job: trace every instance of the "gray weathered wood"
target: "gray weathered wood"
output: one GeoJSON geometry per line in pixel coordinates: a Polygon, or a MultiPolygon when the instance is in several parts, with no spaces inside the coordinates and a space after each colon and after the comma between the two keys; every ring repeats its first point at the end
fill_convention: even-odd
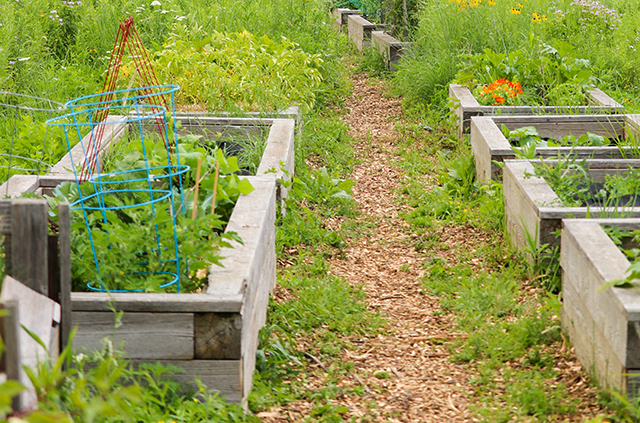
{"type": "Polygon", "coordinates": [[[640,230],[640,219],[567,219],[563,221],[561,257],[561,264],[563,271],[563,296],[562,325],[568,330],[572,343],[583,366],[592,370],[600,386],[626,391],[633,397],[638,395],[637,388],[628,388],[639,379],[637,374],[640,370],[640,294],[637,289],[616,287],[601,289],[605,284],[624,278],[630,263],[601,227],[607,225],[620,227],[625,230],[640,230]]]}
{"type": "MultiPolygon", "coordinates": [[[[194,382],[197,377],[206,385],[208,389],[219,392],[228,402],[236,404],[246,404],[246,397],[242,397],[241,382],[243,377],[241,360],[158,360],[161,364],[175,366],[183,370],[183,372],[173,374],[169,377],[197,391],[198,387],[194,382]]],[[[133,360],[133,363],[138,365],[143,362],[149,362],[147,361],[133,360]]]]}
{"type": "Polygon", "coordinates": [[[453,104],[451,108],[457,117],[458,129],[458,134],[461,138],[470,132],[470,122],[472,116],[481,116],[498,115],[502,116],[515,115],[561,115],[598,114],[602,113],[611,114],[624,113],[624,107],[599,89],[595,89],[587,91],[590,105],[586,106],[483,106],[478,103],[468,87],[455,84],[451,84],[449,88],[449,96],[452,100],[453,104]]]}
{"type": "Polygon", "coordinates": [[[252,303],[246,302],[245,309],[243,316],[251,316],[248,320],[247,328],[243,333],[243,343],[242,347],[243,355],[243,372],[244,376],[243,387],[243,397],[247,397],[251,389],[253,380],[253,375],[255,368],[256,352],[258,347],[259,339],[259,332],[266,322],[269,294],[275,286],[276,278],[275,230],[271,235],[268,244],[268,252],[260,277],[261,284],[256,287],[256,292],[252,303]],[[273,284],[269,285],[266,282],[271,280],[273,284]]]}
{"type": "Polygon", "coordinates": [[[242,387],[243,397],[247,396],[252,383],[252,377],[255,366],[255,353],[257,349],[259,331],[264,324],[268,302],[268,295],[275,283],[275,201],[275,190],[273,173],[250,179],[256,191],[239,199],[234,209],[234,213],[227,227],[227,231],[237,231],[242,234],[243,245],[234,245],[234,249],[224,249],[220,252],[226,257],[223,261],[224,269],[212,265],[209,275],[209,286],[207,292],[211,293],[229,289],[233,292],[241,291],[245,294],[241,313],[243,317],[242,350],[242,360],[243,370],[242,387]],[[257,222],[253,225],[245,225],[247,221],[257,222]]]}
{"type": "Polygon", "coordinates": [[[371,32],[386,27],[383,25],[371,23],[361,16],[352,14],[347,16],[348,35],[351,40],[355,43],[357,48],[361,51],[365,48],[371,46],[371,32]]]}
{"type": "MultiPolygon", "coordinates": [[[[11,200],[0,200],[0,233],[3,235],[11,235],[12,226],[11,211],[11,200]]],[[[5,243],[6,246],[11,244],[5,243]]],[[[5,258],[5,262],[9,259],[5,258]]]]}
{"type": "MultiPolygon", "coordinates": [[[[534,245],[539,246],[545,244],[551,247],[559,246],[559,240],[552,233],[559,228],[561,220],[565,218],[583,218],[640,217],[640,207],[562,207],[557,196],[542,177],[526,176],[535,174],[532,161],[524,160],[506,160],[504,164],[503,187],[505,202],[505,215],[507,230],[512,245],[518,250],[526,251],[528,247],[527,237],[534,241],[534,245]]],[[[615,172],[620,169],[633,168],[640,168],[640,160],[634,159],[622,160],[586,160],[584,165],[590,175],[606,172],[615,172]]],[[[557,163],[557,160],[545,160],[550,164],[557,163]]]]}
{"type": "Polygon", "coordinates": [[[72,314],[72,324],[79,327],[73,342],[75,348],[82,347],[92,350],[103,348],[102,339],[115,333],[114,342],[116,346],[123,342],[126,353],[126,357],[134,359],[194,359],[194,315],[190,313],[123,313],[121,321],[122,325],[116,329],[114,325],[114,314],[110,312],[74,312],[72,314]]]}
{"type": "Polygon", "coordinates": [[[237,312],[241,310],[243,298],[241,292],[230,293],[187,294],[165,293],[109,293],[71,292],[72,311],[110,311],[110,302],[113,301],[117,310],[129,312],[237,312]]]}
{"type": "Polygon", "coordinates": [[[32,193],[38,188],[38,175],[13,175],[11,178],[0,186],[0,198],[16,198],[22,196],[23,193],[32,193]]]}
{"type": "MultiPolygon", "coordinates": [[[[560,138],[572,134],[577,137],[587,132],[602,135],[608,137],[621,137],[625,139],[637,132],[639,115],[572,115],[568,116],[479,116],[471,118],[471,126],[470,141],[476,165],[476,177],[478,181],[487,181],[500,179],[501,169],[498,163],[515,158],[515,152],[508,141],[504,136],[500,128],[503,123],[511,130],[526,126],[535,126],[541,136],[560,138]]],[[[636,147],[626,146],[614,146],[592,147],[579,146],[575,147],[536,147],[536,154],[540,157],[575,156],[579,158],[606,159],[622,159],[626,157],[632,157],[638,154],[636,147]]]]}
{"type": "Polygon", "coordinates": [[[10,263],[6,263],[7,273],[38,292],[48,296],[48,229],[47,225],[48,219],[48,205],[45,200],[17,199],[11,203],[12,213],[11,258],[10,263]]]}
{"type": "Polygon", "coordinates": [[[277,182],[276,200],[283,205],[283,200],[288,197],[288,184],[292,179],[295,172],[295,122],[290,119],[278,119],[273,122],[267,141],[267,144],[257,171],[257,175],[262,175],[275,171],[277,182]]]}
{"type": "MultiPolygon", "coordinates": [[[[54,359],[58,356],[56,349],[51,347],[57,345],[59,333],[60,313],[59,305],[47,297],[37,292],[9,276],[5,276],[0,294],[0,302],[5,303],[9,301],[17,301],[19,320],[20,324],[36,334],[48,348],[51,355],[54,359]]],[[[22,365],[34,368],[39,361],[45,360],[49,356],[46,350],[25,331],[20,331],[19,336],[20,353],[22,365]]],[[[22,398],[22,407],[33,408],[37,403],[32,384],[22,368],[18,380],[29,389],[22,398]]]]}
{"type": "Polygon", "coordinates": [[[195,359],[241,359],[241,345],[243,325],[242,315],[238,313],[197,313],[195,316],[195,359]]]}
{"type": "Polygon", "coordinates": [[[347,19],[349,15],[357,14],[359,15],[363,13],[359,10],[355,9],[336,8],[331,11],[331,17],[334,19],[333,24],[335,28],[339,30],[344,31],[347,25],[347,19]]]}
{"type": "MultiPolygon", "coordinates": [[[[2,323],[0,327],[3,342],[5,347],[2,356],[2,370],[6,375],[7,379],[17,381],[21,381],[22,364],[20,342],[20,337],[19,335],[22,330],[20,326],[19,309],[17,300],[8,300],[0,304],[0,308],[5,310],[8,314],[0,319],[2,323]]],[[[26,404],[23,405],[23,400],[26,400],[26,393],[13,398],[12,405],[13,410],[20,411],[26,404]]]]}
{"type": "MultiPolygon", "coordinates": [[[[48,173],[50,175],[64,175],[73,174],[74,167],[77,169],[85,165],[86,158],[84,149],[91,144],[92,133],[90,132],[83,138],[82,142],[78,142],[59,162],[54,165],[48,173]]],[[[100,157],[110,150],[111,146],[116,144],[126,132],[126,127],[123,116],[112,115],[107,117],[107,122],[102,126],[103,130],[101,149],[96,153],[100,157]]]]}
{"type": "Polygon", "coordinates": [[[274,229],[275,213],[275,174],[268,174],[249,178],[255,190],[251,193],[239,198],[227,226],[226,231],[239,233],[243,241],[242,244],[232,241],[232,248],[221,248],[220,253],[225,257],[221,262],[223,267],[211,265],[209,272],[207,294],[229,295],[235,295],[241,293],[245,295],[243,303],[247,301],[246,296],[247,285],[258,280],[262,264],[267,253],[267,243],[270,232],[274,229]]]}
{"type": "Polygon", "coordinates": [[[397,64],[402,56],[404,50],[409,48],[411,44],[410,42],[401,42],[383,31],[372,31],[371,38],[372,47],[377,48],[381,55],[385,58],[386,66],[389,70],[395,70],[397,64]]]}
{"type": "Polygon", "coordinates": [[[58,234],[59,245],[60,293],[60,297],[59,301],[61,308],[61,348],[64,349],[67,345],[69,336],[71,332],[71,314],[72,310],[71,299],[71,265],[70,242],[70,212],[69,203],[63,202],[58,205],[58,226],[59,236],[58,234]]]}

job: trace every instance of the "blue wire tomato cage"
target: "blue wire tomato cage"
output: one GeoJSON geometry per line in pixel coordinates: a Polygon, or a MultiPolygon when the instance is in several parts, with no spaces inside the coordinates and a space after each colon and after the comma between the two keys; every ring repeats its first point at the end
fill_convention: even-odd
{"type": "MultiPolygon", "coordinates": [[[[189,170],[189,166],[180,165],[177,146],[177,127],[170,131],[166,108],[157,104],[149,104],[149,100],[158,100],[160,95],[171,94],[171,106],[173,111],[173,93],[179,88],[175,86],[159,86],[115,91],[105,101],[105,94],[92,95],[69,101],[66,105],[72,113],[46,121],[48,125],[63,127],[69,152],[76,143],[71,140],[76,139],[82,151],[82,157],[79,161],[70,154],[79,199],[71,203],[71,209],[82,211],[98,278],[86,284],[90,290],[104,292],[141,292],[146,289],[123,289],[111,286],[107,281],[110,276],[102,274],[98,252],[94,240],[97,231],[106,232],[101,228],[117,215],[113,213],[123,213],[129,209],[144,209],[152,215],[154,221],[161,207],[169,209],[172,240],[162,239],[158,223],[154,223],[154,247],[147,251],[139,251],[140,255],[155,254],[162,270],[142,270],[138,268],[122,270],[125,276],[152,275],[166,277],[167,281],[161,284],[159,288],[175,286],[176,292],[180,290],[181,263],[176,226],[176,196],[183,203],[182,186],[183,175],[189,170]],[[130,139],[141,142],[144,167],[105,172],[97,155],[101,147],[96,145],[108,125],[126,125],[130,139]],[[150,166],[144,139],[155,124],[164,141],[167,157],[166,165],[150,166]],[[96,211],[102,225],[95,224],[96,211]]],[[[150,261],[141,260],[133,266],[148,266],[150,261]]]]}

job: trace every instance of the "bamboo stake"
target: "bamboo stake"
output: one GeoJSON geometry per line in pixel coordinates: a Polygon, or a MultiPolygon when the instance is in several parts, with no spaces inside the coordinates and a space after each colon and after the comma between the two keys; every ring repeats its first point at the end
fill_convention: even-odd
{"type": "Polygon", "coordinates": [[[200,178],[201,168],[202,158],[200,157],[198,158],[196,174],[195,187],[194,198],[192,214],[192,219],[195,219],[197,215],[198,198],[199,192],[199,188],[200,178]]]}
{"type": "Polygon", "coordinates": [[[217,194],[218,183],[219,171],[219,162],[216,162],[216,164],[214,178],[213,194],[212,199],[211,214],[214,214],[215,210],[217,194]]]}

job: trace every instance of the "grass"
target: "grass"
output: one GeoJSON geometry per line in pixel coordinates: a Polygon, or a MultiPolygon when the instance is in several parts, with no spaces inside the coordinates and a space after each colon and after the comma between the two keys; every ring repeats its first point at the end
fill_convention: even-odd
{"type": "Polygon", "coordinates": [[[544,268],[525,266],[524,256],[511,253],[503,237],[503,204],[500,185],[478,186],[469,174],[473,169],[473,161],[465,143],[454,143],[447,134],[450,130],[449,122],[439,114],[417,113],[420,118],[405,124],[401,130],[404,135],[396,162],[409,176],[401,192],[403,201],[413,208],[403,217],[411,226],[408,232],[416,233],[415,248],[424,254],[424,290],[440,298],[442,313],[451,313],[455,316],[456,330],[466,334],[464,338],[449,345],[453,360],[472,366],[476,375],[471,382],[475,391],[474,410],[482,421],[550,421],[575,415],[580,407],[579,401],[568,396],[562,377],[555,364],[564,357],[560,349],[563,340],[558,323],[560,304],[558,296],[546,290],[550,283],[545,277],[536,277],[544,268]],[[461,244],[451,248],[443,244],[442,233],[448,227],[463,228],[470,236],[461,244]],[[425,178],[430,172],[438,175],[439,188],[424,190],[425,178]],[[430,133],[418,129],[426,121],[434,130],[430,133]],[[428,154],[416,154],[417,149],[428,154]]]}
{"type": "MultiPolygon", "coordinates": [[[[539,270],[524,265],[524,256],[511,253],[503,237],[503,207],[500,185],[478,186],[473,180],[473,165],[468,148],[453,135],[450,121],[439,113],[424,109],[406,109],[407,121],[398,125],[402,137],[394,163],[407,174],[397,199],[412,209],[403,215],[416,250],[424,256],[423,291],[439,296],[442,314],[453,314],[457,331],[466,335],[455,341],[445,341],[455,361],[473,369],[474,412],[481,421],[550,421],[576,416],[582,403],[567,393],[567,386],[557,363],[569,357],[562,347],[563,339],[558,324],[559,298],[545,289],[546,280],[533,274],[539,270]],[[472,237],[462,245],[450,246],[443,241],[443,231],[453,227],[466,231],[472,237]],[[424,130],[425,121],[432,130],[424,130]]],[[[309,401],[312,408],[306,421],[343,421],[345,412],[338,399],[345,397],[356,399],[363,394],[361,387],[345,387],[337,383],[340,377],[355,372],[350,363],[340,360],[340,350],[352,348],[349,340],[353,335],[372,336],[385,327],[384,318],[367,311],[363,291],[328,273],[327,258],[342,255],[344,246],[356,240],[354,233],[371,230],[367,223],[353,220],[353,205],[345,195],[330,201],[340,175],[348,175],[353,163],[351,142],[334,115],[324,112],[310,117],[299,154],[311,168],[301,163],[299,178],[300,190],[289,202],[289,214],[281,217],[278,235],[279,259],[284,265],[279,274],[281,291],[270,305],[268,323],[262,335],[256,386],[250,402],[252,411],[257,412],[283,407],[296,408],[309,401]],[[327,218],[340,218],[340,227],[328,232],[324,225],[327,218]],[[324,167],[334,170],[335,178],[319,178],[324,167]],[[313,195],[305,195],[314,186],[313,195]]],[[[370,375],[381,381],[395,377],[388,372],[380,371],[370,375]]]]}
{"type": "Polygon", "coordinates": [[[349,174],[354,161],[351,141],[336,113],[322,112],[308,117],[296,157],[306,157],[309,164],[327,166],[317,170],[303,162],[299,164],[286,215],[280,216],[277,237],[277,248],[280,262],[285,264],[279,271],[279,294],[270,303],[266,327],[262,330],[255,385],[250,398],[250,409],[256,412],[298,401],[311,403],[310,417],[312,421],[342,421],[341,416],[348,410],[332,400],[345,395],[362,395],[362,387],[346,388],[339,383],[343,375],[352,371],[352,364],[340,360],[342,350],[349,347],[348,338],[353,335],[374,336],[385,324],[381,317],[367,310],[362,289],[330,274],[327,259],[340,254],[357,229],[353,222],[354,203],[349,194],[351,182],[340,179],[340,175],[349,174]],[[325,226],[325,218],[336,217],[342,220],[340,228],[332,230],[325,226]],[[322,373],[322,386],[313,386],[308,383],[316,371],[322,373]],[[322,363],[319,370],[308,365],[322,363]],[[327,168],[332,169],[332,175],[328,174],[327,168]]]}
{"type": "MultiPolygon", "coordinates": [[[[343,375],[354,373],[353,365],[339,359],[342,350],[351,348],[350,336],[374,336],[385,329],[385,318],[368,310],[363,289],[329,273],[328,258],[342,255],[347,245],[372,228],[372,222],[357,220],[348,178],[356,161],[352,141],[339,117],[341,100],[348,92],[343,57],[353,49],[328,25],[324,1],[270,0],[243,3],[243,8],[228,0],[209,5],[188,1],[162,0],[160,8],[120,1],[110,3],[87,0],[79,7],[67,10],[63,27],[49,25],[48,14],[63,3],[40,0],[0,1],[3,13],[0,19],[0,81],[1,87],[63,101],[98,90],[111,48],[116,23],[132,12],[147,48],[155,52],[161,49],[169,33],[195,28],[204,33],[248,31],[258,36],[266,34],[274,41],[285,35],[307,53],[321,55],[317,67],[323,82],[315,91],[315,109],[305,117],[296,147],[296,173],[286,215],[279,216],[277,242],[280,286],[269,307],[268,321],[260,336],[255,386],[250,399],[250,410],[258,412],[301,401],[311,404],[308,421],[342,421],[347,410],[337,400],[344,396],[362,397],[364,387],[340,384],[343,375]]],[[[415,47],[392,80],[393,88],[405,94],[405,122],[399,125],[401,139],[395,164],[407,174],[397,199],[411,208],[404,216],[415,249],[424,256],[423,290],[440,297],[441,312],[455,315],[455,329],[467,335],[447,344],[454,360],[474,369],[475,414],[485,421],[547,421],[577,416],[582,405],[565,393],[567,388],[555,364],[565,358],[558,322],[558,296],[547,293],[544,279],[535,277],[542,269],[524,265],[524,258],[509,251],[503,236],[503,208],[500,185],[479,186],[473,182],[473,162],[464,141],[458,140],[446,113],[446,87],[460,66],[458,52],[478,52],[485,47],[506,52],[531,42],[530,34],[541,38],[554,36],[552,28],[534,27],[526,13],[511,15],[505,2],[499,5],[500,16],[485,8],[459,10],[456,2],[423,1],[419,26],[413,36],[415,47]],[[444,233],[452,227],[472,235],[461,245],[447,244],[444,233]]],[[[579,35],[561,34],[577,45],[588,46],[597,74],[607,91],[621,95],[632,110],[637,109],[638,59],[630,50],[615,51],[617,45],[635,45],[633,24],[595,43],[580,43],[579,35]],[[621,69],[616,76],[607,69],[621,69]]],[[[606,400],[619,421],[630,421],[638,416],[638,406],[612,395],[606,400]]],[[[386,78],[377,55],[369,54],[360,62],[360,69],[386,78]]],[[[632,22],[640,10],[639,6],[616,0],[613,5],[630,13],[624,18],[632,22]]],[[[529,0],[527,7],[540,12],[552,7],[541,0],[529,0]]],[[[394,376],[382,370],[372,375],[381,381],[394,376]]]]}

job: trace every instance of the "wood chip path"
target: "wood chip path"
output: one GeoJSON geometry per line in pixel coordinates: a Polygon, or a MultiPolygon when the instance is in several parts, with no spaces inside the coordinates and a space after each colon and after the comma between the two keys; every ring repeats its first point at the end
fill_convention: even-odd
{"type": "MultiPolygon", "coordinates": [[[[396,121],[401,118],[400,100],[383,96],[380,84],[369,80],[363,74],[352,77],[353,93],[346,103],[347,114],[343,120],[349,125],[351,134],[358,142],[356,150],[361,162],[355,166],[352,177],[356,182],[353,191],[360,213],[359,220],[373,222],[370,233],[348,247],[343,256],[330,259],[330,271],[355,285],[364,287],[369,308],[387,317],[391,324],[385,333],[374,338],[350,338],[352,349],[344,351],[342,359],[354,363],[355,371],[341,382],[346,386],[364,386],[365,396],[336,398],[333,403],[345,405],[350,410],[343,416],[345,421],[355,420],[382,422],[477,422],[468,406],[473,399],[473,387],[469,382],[475,375],[464,365],[451,362],[449,350],[443,342],[465,336],[456,332],[452,315],[439,313],[439,298],[424,294],[421,264],[425,257],[416,252],[408,235],[403,232],[408,225],[397,217],[402,208],[394,198],[405,175],[391,164],[398,134],[394,129],[396,121]]],[[[564,380],[572,382],[578,396],[587,397],[583,415],[596,413],[600,409],[594,404],[595,390],[587,387],[587,378],[575,359],[565,360],[557,365],[566,370],[564,380]]],[[[262,413],[265,422],[301,421],[308,417],[312,405],[297,402],[268,413],[262,413]]],[[[471,235],[458,228],[443,228],[452,232],[448,254],[455,255],[456,244],[471,235]]],[[[583,421],[584,417],[576,416],[563,421],[583,421]]],[[[321,386],[321,381],[310,380],[310,386],[321,386]]],[[[321,369],[322,363],[310,364],[321,369]]]]}

